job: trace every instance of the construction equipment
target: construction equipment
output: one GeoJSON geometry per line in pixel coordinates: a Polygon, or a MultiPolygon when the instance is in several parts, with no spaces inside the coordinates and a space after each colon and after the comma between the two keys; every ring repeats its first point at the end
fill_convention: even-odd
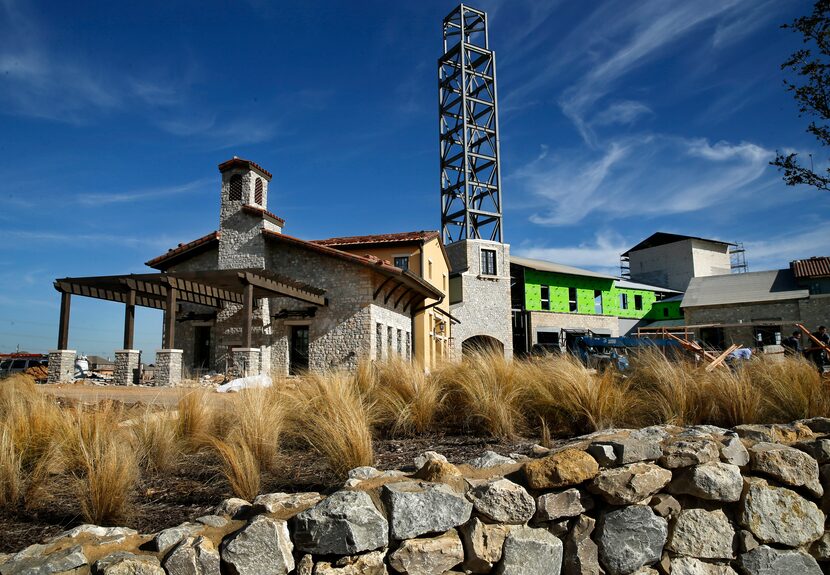
{"type": "Polygon", "coordinates": [[[634,350],[648,348],[680,348],[677,343],[668,339],[652,339],[625,337],[603,337],[579,336],[574,340],[574,344],[570,350],[575,355],[587,366],[603,371],[611,366],[622,373],[629,368],[628,353],[634,350]]]}

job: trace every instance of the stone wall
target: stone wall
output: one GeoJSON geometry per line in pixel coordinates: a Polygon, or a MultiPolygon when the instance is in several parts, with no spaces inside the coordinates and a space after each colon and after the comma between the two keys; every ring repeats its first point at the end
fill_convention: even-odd
{"type": "Polygon", "coordinates": [[[353,469],[343,487],[327,496],[316,493],[273,493],[258,496],[252,503],[238,499],[225,500],[210,514],[154,534],[140,535],[131,529],[82,526],[12,556],[0,557],[0,574],[82,572],[91,572],[109,575],[136,573],[152,575],[216,574],[379,575],[399,573],[413,575],[469,574],[530,575],[630,575],[819,575],[830,566],[830,532],[825,531],[825,515],[830,503],[830,419],[817,418],[786,425],[743,425],[730,430],[710,426],[680,427],[658,426],[637,430],[609,430],[578,438],[553,450],[532,446],[530,455],[485,453],[473,460],[456,466],[432,451],[417,457],[412,471],[382,471],[369,467],[353,469]]]}

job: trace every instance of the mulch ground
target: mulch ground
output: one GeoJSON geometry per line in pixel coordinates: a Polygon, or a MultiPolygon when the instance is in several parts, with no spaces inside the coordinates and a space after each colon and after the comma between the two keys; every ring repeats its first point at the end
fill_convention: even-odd
{"type": "MultiPolygon", "coordinates": [[[[130,514],[117,523],[137,529],[140,533],[151,533],[211,513],[215,505],[234,494],[209,454],[184,456],[174,470],[163,475],[146,475],[141,478],[133,496],[130,514]]],[[[0,510],[0,552],[16,552],[31,544],[40,542],[69,528],[84,523],[71,485],[50,486],[50,492],[32,496],[38,506],[28,509],[0,510]]],[[[444,455],[453,463],[466,462],[489,449],[505,455],[512,453],[526,453],[534,440],[527,439],[510,442],[466,435],[430,435],[413,438],[394,440],[375,440],[376,468],[413,470],[413,458],[426,450],[434,450],[444,455]]],[[[343,483],[329,473],[318,456],[310,451],[288,451],[280,463],[277,475],[264,474],[261,492],[333,491],[343,483]]]]}

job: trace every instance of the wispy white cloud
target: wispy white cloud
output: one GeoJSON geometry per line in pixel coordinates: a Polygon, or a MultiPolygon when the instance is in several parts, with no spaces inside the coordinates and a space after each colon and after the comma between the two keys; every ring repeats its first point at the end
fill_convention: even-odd
{"type": "Polygon", "coordinates": [[[145,236],[141,237],[113,234],[79,233],[70,233],[40,230],[3,230],[2,235],[12,241],[6,244],[7,250],[16,246],[27,250],[30,246],[13,241],[55,243],[76,245],[87,244],[106,244],[134,248],[148,248],[158,249],[171,246],[172,240],[157,236],[145,236]]]}
{"type": "Polygon", "coordinates": [[[830,221],[825,221],[805,231],[784,233],[785,234],[768,235],[763,239],[756,239],[744,242],[749,266],[751,271],[787,267],[789,262],[795,259],[802,259],[814,256],[830,256],[830,236],[827,232],[830,221]]]}
{"type": "Polygon", "coordinates": [[[614,275],[619,275],[619,258],[621,254],[633,245],[619,234],[612,231],[600,231],[590,240],[581,242],[577,245],[561,246],[552,246],[546,242],[527,241],[511,248],[512,252],[520,256],[554,262],[577,267],[582,267],[614,275]]]}
{"type": "Polygon", "coordinates": [[[596,115],[592,121],[592,125],[598,126],[617,125],[629,125],[643,117],[653,115],[652,110],[643,103],[634,101],[626,100],[627,101],[614,102],[596,115]]]}
{"type": "Polygon", "coordinates": [[[81,204],[89,206],[99,206],[112,204],[131,203],[188,194],[202,190],[207,186],[215,183],[215,178],[202,178],[184,184],[137,190],[126,192],[100,193],[89,193],[79,194],[76,199],[81,204]]]}
{"type": "Polygon", "coordinates": [[[644,135],[611,142],[604,151],[546,154],[520,168],[512,177],[528,192],[537,198],[538,209],[530,216],[531,222],[543,225],[565,225],[577,223],[592,213],[600,213],[608,220],[627,217],[637,214],[643,216],[688,213],[731,202],[751,193],[750,187],[763,176],[774,153],[756,144],[719,142],[712,144],[702,139],[689,139],[656,135],[644,135]]]}

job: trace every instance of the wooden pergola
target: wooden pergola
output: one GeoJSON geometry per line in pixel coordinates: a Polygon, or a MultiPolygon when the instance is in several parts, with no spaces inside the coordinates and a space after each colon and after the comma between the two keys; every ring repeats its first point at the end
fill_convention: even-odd
{"type": "Polygon", "coordinates": [[[57,279],[53,285],[61,294],[61,303],[58,340],[58,350],[67,350],[69,328],[71,296],[75,295],[111,301],[125,304],[124,339],[124,349],[133,349],[135,305],[164,310],[164,349],[173,349],[175,344],[175,319],[178,302],[185,302],[218,309],[227,304],[243,305],[242,345],[246,348],[251,348],[251,328],[255,300],[278,297],[289,297],[317,306],[326,306],[325,290],[297,282],[261,269],[231,269],[188,272],[175,272],[57,279]]]}

